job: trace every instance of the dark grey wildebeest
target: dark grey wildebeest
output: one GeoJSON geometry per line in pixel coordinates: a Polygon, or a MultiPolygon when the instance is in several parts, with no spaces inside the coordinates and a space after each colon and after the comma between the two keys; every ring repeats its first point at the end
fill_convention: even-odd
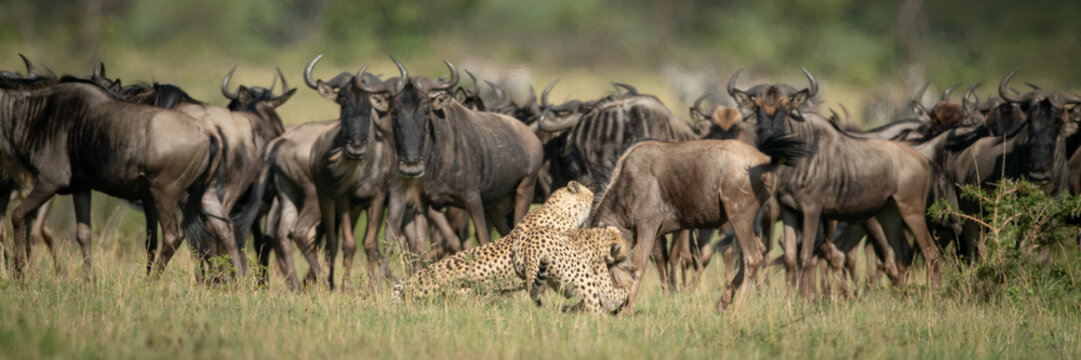
{"type": "Polygon", "coordinates": [[[468,209],[481,244],[490,242],[489,225],[493,225],[505,235],[513,224],[507,224],[507,210],[513,210],[512,222],[518,221],[525,213],[534,196],[536,178],[543,156],[540,142],[528,127],[516,119],[496,113],[472,111],[454,100],[449,92],[458,82],[459,76],[455,67],[447,61],[451,76],[448,81],[433,80],[425,76],[407,77],[401,91],[389,98],[397,158],[397,177],[392,181],[386,235],[398,241],[407,203],[416,204],[420,214],[427,214],[427,206],[443,207],[450,206],[468,209]]]}
{"type": "MultiPolygon", "coordinates": [[[[205,219],[226,217],[217,194],[206,190],[218,173],[220,140],[213,126],[182,113],[123,101],[94,83],[74,81],[30,89],[23,82],[0,78],[0,153],[17,161],[35,176],[35,184],[26,199],[13,211],[12,220],[15,232],[15,269],[17,274],[24,272],[27,241],[26,224],[27,216],[56,194],[73,194],[77,223],[76,238],[80,244],[88,277],[93,277],[90,252],[90,191],[94,190],[128,200],[140,200],[148,210],[146,217],[160,221],[166,242],[157,260],[154,275],[162,272],[182,240],[179,213],[184,212],[184,234],[205,255],[208,231],[204,226],[205,219]],[[182,212],[177,206],[185,202],[182,212]]],[[[221,227],[213,226],[211,230],[218,241],[232,236],[221,227]]]]}
{"type": "MultiPolygon", "coordinates": [[[[777,193],[785,226],[784,241],[786,262],[796,263],[795,226],[802,226],[798,260],[802,270],[801,293],[809,297],[814,291],[814,277],[813,256],[819,244],[815,240],[821,220],[838,220],[852,222],[864,222],[880,241],[886,240],[877,222],[894,221],[899,216],[905,227],[913,234],[928,263],[930,283],[939,285],[939,250],[928,232],[925,218],[926,200],[932,185],[930,161],[909,146],[899,142],[864,138],[848,134],[826,119],[814,113],[801,111],[801,106],[817,93],[818,85],[813,76],[804,69],[811,86],[795,92],[785,92],[778,86],[761,87],[757,92],[746,92],[735,87],[736,72],[729,81],[727,90],[741,107],[754,114],[758,139],[777,134],[791,134],[798,139],[815,147],[815,154],[799,160],[795,167],[782,167],[778,174],[779,183],[777,193]]],[[[898,283],[903,283],[904,278],[891,257],[887,259],[887,272],[898,283]]],[[[832,259],[831,264],[838,271],[843,265],[838,259],[832,259]]],[[[833,247],[829,239],[822,246],[833,247]]],[[[828,254],[840,253],[833,248],[828,254]]]]}

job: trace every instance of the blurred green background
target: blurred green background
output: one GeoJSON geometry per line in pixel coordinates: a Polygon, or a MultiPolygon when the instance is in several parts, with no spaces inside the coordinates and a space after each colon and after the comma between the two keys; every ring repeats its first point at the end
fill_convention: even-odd
{"type": "MultiPolygon", "coordinates": [[[[303,86],[300,75],[305,63],[320,52],[328,56],[315,72],[325,78],[369,63],[376,72],[395,74],[387,55],[394,54],[415,73],[443,77],[442,58],[510,88],[521,99],[530,85],[540,88],[557,77],[564,79],[554,93],[556,99],[601,97],[609,91],[608,81],[624,81],[661,97],[678,114],[687,118],[686,104],[707,90],[717,91],[737,68],[748,68],[742,86],[761,81],[783,81],[798,86],[806,83],[797,67],[805,66],[822,80],[825,106],[843,103],[855,111],[854,121],[871,125],[904,115],[911,95],[927,80],[938,91],[955,83],[982,83],[986,95],[1006,72],[1021,67],[1019,79],[1055,88],[1075,84],[1081,73],[1076,63],[1081,56],[1081,2],[1041,0],[867,1],[841,0],[743,1],[660,0],[558,0],[535,2],[496,0],[352,0],[188,0],[6,0],[0,4],[0,68],[21,70],[20,52],[60,73],[86,74],[98,58],[104,59],[112,75],[125,79],[176,83],[206,102],[224,103],[216,86],[232,64],[240,64],[236,79],[243,83],[268,85],[274,66],[281,66],[295,86],[303,86]]],[[[281,110],[287,122],[296,123],[335,116],[336,108],[305,89],[281,110]]]]}

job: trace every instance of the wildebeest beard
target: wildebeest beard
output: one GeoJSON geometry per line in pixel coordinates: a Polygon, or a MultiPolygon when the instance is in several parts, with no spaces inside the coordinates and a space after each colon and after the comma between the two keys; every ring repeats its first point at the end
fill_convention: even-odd
{"type": "Polygon", "coordinates": [[[1027,174],[1031,180],[1043,182],[1050,179],[1056,156],[1056,149],[1061,132],[1062,124],[1062,114],[1060,110],[1051,105],[1049,101],[1045,99],[1035,104],[1028,112],[1029,139],[1026,145],[1026,160],[1027,174]]]}

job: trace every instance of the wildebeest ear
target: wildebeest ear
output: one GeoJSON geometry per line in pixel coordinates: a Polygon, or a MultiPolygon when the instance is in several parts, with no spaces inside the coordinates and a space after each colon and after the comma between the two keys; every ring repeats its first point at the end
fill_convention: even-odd
{"type": "Polygon", "coordinates": [[[281,95],[270,100],[269,103],[272,107],[276,108],[280,106],[290,99],[296,92],[297,88],[294,88],[287,91],[281,95]]]}
{"type": "Polygon", "coordinates": [[[378,93],[369,95],[369,101],[372,107],[376,110],[380,112],[389,112],[389,103],[388,94],[378,93]]]}
{"type": "Polygon", "coordinates": [[[735,101],[741,108],[748,109],[754,109],[756,105],[755,104],[751,96],[742,91],[735,91],[732,95],[735,101]]]}
{"type": "Polygon", "coordinates": [[[804,89],[790,96],[789,101],[791,108],[796,109],[802,107],[804,103],[808,100],[809,96],[809,89],[804,89]]]}
{"type": "Polygon", "coordinates": [[[918,119],[924,122],[930,122],[930,117],[927,111],[923,106],[923,105],[915,101],[911,104],[913,112],[918,119]]]}
{"type": "Polygon", "coordinates": [[[707,121],[711,121],[708,119],[702,114],[693,107],[691,107],[689,112],[692,116],[692,120],[697,124],[701,122],[707,121]]]}
{"type": "Polygon", "coordinates": [[[454,94],[453,95],[454,99],[460,102],[460,103],[464,103],[467,99],[468,97],[466,92],[463,88],[459,87],[454,90],[454,94]]]}
{"type": "Polygon", "coordinates": [[[431,103],[431,110],[435,111],[439,111],[441,110],[452,101],[453,97],[445,91],[439,91],[430,95],[431,103]]]}
{"type": "Polygon", "coordinates": [[[580,192],[579,184],[578,183],[574,181],[570,181],[567,186],[568,191],[572,194],[576,194],[580,192]]]}
{"type": "Polygon", "coordinates": [[[337,98],[338,98],[338,94],[331,85],[319,80],[317,84],[317,89],[320,95],[326,99],[336,102],[337,98]]]}

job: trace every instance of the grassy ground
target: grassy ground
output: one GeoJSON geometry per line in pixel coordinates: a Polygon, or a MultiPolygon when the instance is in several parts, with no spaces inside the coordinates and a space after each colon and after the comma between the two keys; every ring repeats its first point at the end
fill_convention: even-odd
{"type": "MultiPolygon", "coordinates": [[[[617,317],[561,314],[558,309],[568,301],[549,295],[545,307],[535,308],[524,293],[451,298],[403,305],[390,300],[386,286],[378,293],[334,293],[323,289],[291,294],[277,278],[268,289],[255,287],[247,280],[233,286],[208,287],[194,284],[192,259],[186,250],[179,253],[161,281],[147,281],[137,241],[103,241],[95,253],[98,282],[85,283],[74,247],[64,247],[62,259],[66,269],[61,275],[53,271],[42,246],[35,253],[35,266],[25,282],[14,281],[4,272],[0,278],[0,358],[313,358],[317,357],[462,358],[703,358],[708,357],[913,358],[1069,358],[1081,355],[1081,307],[1076,298],[1059,300],[1021,295],[988,302],[962,301],[922,286],[924,275],[914,274],[907,289],[875,288],[854,299],[807,301],[786,295],[781,272],[776,267],[766,272],[768,280],[738,313],[718,313],[713,308],[722,288],[723,268],[711,265],[698,291],[673,294],[662,293],[652,269],[638,308],[617,317]]],[[[363,288],[364,275],[356,277],[354,287],[363,288]]]]}

